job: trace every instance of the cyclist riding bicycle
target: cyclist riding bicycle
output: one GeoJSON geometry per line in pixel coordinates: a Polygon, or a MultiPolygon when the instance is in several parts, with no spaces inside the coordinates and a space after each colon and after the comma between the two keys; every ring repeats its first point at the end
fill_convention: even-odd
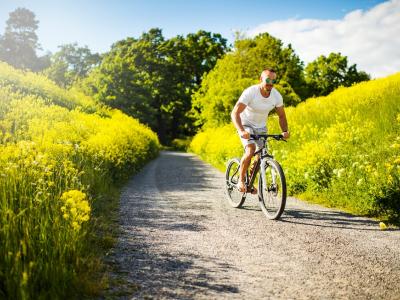
{"type": "MultiPolygon", "coordinates": [[[[282,133],[284,139],[288,139],[290,135],[283,103],[283,99],[281,95],[273,86],[276,81],[276,74],[275,70],[268,68],[261,73],[259,84],[253,85],[245,89],[231,112],[231,116],[233,123],[237,130],[245,150],[240,163],[238,188],[240,192],[246,192],[245,176],[253,155],[262,145],[261,141],[250,140],[250,134],[259,134],[267,132],[267,128],[266,123],[270,112],[275,108],[279,118],[279,123],[282,133]]],[[[249,192],[253,194],[257,193],[257,189],[253,187],[249,192]]]]}

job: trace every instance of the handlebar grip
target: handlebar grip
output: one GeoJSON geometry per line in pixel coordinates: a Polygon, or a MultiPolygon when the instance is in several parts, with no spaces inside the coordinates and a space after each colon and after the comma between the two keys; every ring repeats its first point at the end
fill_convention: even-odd
{"type": "Polygon", "coordinates": [[[271,135],[271,138],[272,136],[275,140],[279,141],[282,141],[287,142],[287,140],[285,140],[283,135],[281,134],[277,134],[279,135],[271,135]]]}

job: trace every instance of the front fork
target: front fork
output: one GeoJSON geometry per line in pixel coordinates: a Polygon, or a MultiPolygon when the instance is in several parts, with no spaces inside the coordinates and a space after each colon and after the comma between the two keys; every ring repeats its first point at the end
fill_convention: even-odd
{"type": "MultiPolygon", "coordinates": [[[[266,173],[265,171],[267,166],[269,165],[267,161],[269,159],[265,157],[264,156],[261,160],[260,171],[262,182],[262,186],[263,184],[262,190],[264,190],[265,188],[266,192],[268,188],[267,185],[268,184],[266,180],[266,173]]],[[[271,178],[272,182],[271,183],[271,187],[275,187],[276,185],[276,174],[274,168],[270,168],[271,174],[271,178]]]]}
{"type": "MultiPolygon", "coordinates": [[[[263,193],[264,190],[264,188],[266,185],[266,177],[265,170],[267,163],[265,158],[261,158],[260,174],[261,176],[262,183],[260,192],[263,193]]],[[[261,194],[263,195],[265,194],[261,194]]]]}

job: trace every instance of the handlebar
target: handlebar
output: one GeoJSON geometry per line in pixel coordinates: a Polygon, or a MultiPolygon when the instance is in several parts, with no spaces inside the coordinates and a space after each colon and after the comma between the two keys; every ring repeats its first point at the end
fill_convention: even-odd
{"type": "Polygon", "coordinates": [[[265,139],[272,138],[279,141],[279,140],[287,142],[283,137],[283,135],[281,134],[250,134],[250,140],[254,140],[265,139]]]}

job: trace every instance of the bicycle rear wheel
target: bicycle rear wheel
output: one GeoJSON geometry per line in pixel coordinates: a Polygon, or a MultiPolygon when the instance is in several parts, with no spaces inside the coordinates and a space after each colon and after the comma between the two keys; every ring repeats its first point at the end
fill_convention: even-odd
{"type": "Polygon", "coordinates": [[[259,200],[261,208],[264,213],[268,219],[279,219],[285,209],[287,193],[286,182],[285,176],[281,166],[278,162],[272,159],[268,159],[265,166],[264,170],[260,169],[259,184],[259,200]],[[261,176],[261,172],[265,173],[265,183],[263,180],[263,176],[261,176]]]}
{"type": "Polygon", "coordinates": [[[237,184],[239,180],[239,175],[240,161],[238,158],[234,158],[228,161],[226,172],[226,195],[229,202],[233,207],[238,208],[242,206],[244,202],[246,197],[246,193],[244,193],[240,192],[237,188],[237,184]]]}

